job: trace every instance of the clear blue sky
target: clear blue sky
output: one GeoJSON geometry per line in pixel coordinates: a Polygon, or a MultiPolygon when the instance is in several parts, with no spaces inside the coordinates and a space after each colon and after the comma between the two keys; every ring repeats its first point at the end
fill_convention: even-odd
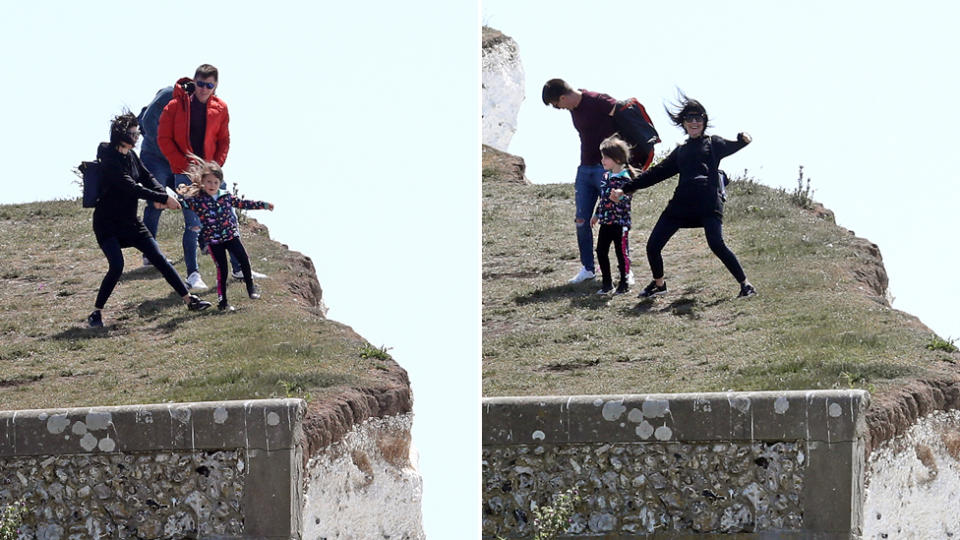
{"type": "Polygon", "coordinates": [[[0,68],[5,75],[0,100],[5,105],[0,140],[6,170],[0,204],[78,196],[71,167],[94,156],[98,142],[106,139],[110,119],[125,107],[137,112],[162,88],[207,62],[221,69],[219,94],[230,107],[232,144],[224,170],[227,180],[239,182],[243,194],[276,203],[276,211],[254,213],[268,227],[273,238],[313,258],[331,318],[351,326],[375,345],[384,345],[409,373],[415,396],[414,439],[424,480],[424,523],[428,538],[451,538],[454,531],[479,531],[479,50],[479,7],[473,3],[416,0],[412,2],[166,2],[168,3],[36,1],[5,4],[0,24],[0,68]]]}
{"type": "Polygon", "coordinates": [[[516,39],[526,74],[526,97],[509,151],[525,158],[528,176],[535,182],[572,182],[578,162],[578,140],[568,114],[542,105],[542,83],[557,76],[576,87],[605,92],[617,98],[636,97],[648,107],[667,149],[681,140],[681,132],[669,123],[662,105],[675,99],[677,87],[705,104],[715,133],[731,138],[739,131],[749,131],[755,139],[750,147],[723,162],[728,173],[749,170],[761,183],[793,190],[801,164],[817,199],[836,213],[838,223],[880,246],[896,308],[916,315],[943,338],[960,337],[960,319],[953,314],[960,300],[956,231],[960,230],[960,193],[954,163],[960,83],[953,59],[958,48],[956,26],[960,9],[956,4],[923,0],[908,3],[811,1],[798,3],[755,1],[719,2],[696,0],[687,2],[599,1],[588,3],[560,0],[547,3],[483,0],[480,21],[516,39]]]}

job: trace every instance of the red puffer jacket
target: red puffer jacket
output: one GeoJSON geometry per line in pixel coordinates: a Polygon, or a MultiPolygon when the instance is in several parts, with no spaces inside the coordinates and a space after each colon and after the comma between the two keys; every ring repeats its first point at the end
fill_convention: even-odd
{"type": "MultiPolygon", "coordinates": [[[[190,142],[190,96],[182,87],[183,83],[191,81],[191,78],[181,78],[174,87],[173,99],[165,106],[159,120],[157,143],[175,174],[182,174],[189,168],[190,162],[186,154],[193,152],[190,142]]],[[[228,126],[229,120],[227,105],[214,94],[207,100],[207,115],[203,154],[206,159],[215,161],[222,166],[226,159],[229,147],[230,139],[228,126]]]]}

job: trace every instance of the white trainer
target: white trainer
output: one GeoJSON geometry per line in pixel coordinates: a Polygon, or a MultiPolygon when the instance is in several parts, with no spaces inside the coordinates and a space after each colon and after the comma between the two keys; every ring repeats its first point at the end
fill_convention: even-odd
{"type": "Polygon", "coordinates": [[[188,288],[192,290],[197,289],[207,289],[208,287],[202,279],[201,275],[197,272],[193,272],[187,277],[186,282],[188,288]]]}
{"type": "Polygon", "coordinates": [[[626,278],[626,283],[629,285],[635,285],[635,279],[632,270],[627,273],[626,278]]]}
{"type": "MultiPolygon", "coordinates": [[[[258,279],[266,278],[269,277],[265,274],[255,271],[251,270],[251,278],[258,279]]],[[[243,279],[243,275],[242,271],[236,271],[231,274],[233,278],[239,279],[243,279]]]]}
{"type": "Polygon", "coordinates": [[[577,275],[570,279],[568,283],[579,283],[583,281],[593,279],[596,277],[595,273],[590,271],[583,267],[582,266],[577,275]]]}

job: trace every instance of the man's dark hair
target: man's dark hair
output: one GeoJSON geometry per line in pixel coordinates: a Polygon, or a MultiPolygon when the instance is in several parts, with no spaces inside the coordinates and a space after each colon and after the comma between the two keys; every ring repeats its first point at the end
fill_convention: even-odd
{"type": "Polygon", "coordinates": [[[217,68],[212,65],[208,64],[203,64],[198,67],[195,72],[194,79],[201,78],[206,78],[212,76],[217,82],[219,81],[218,72],[217,68]]]}
{"type": "Polygon", "coordinates": [[[548,81],[544,84],[542,92],[542,100],[545,105],[551,105],[556,103],[559,99],[562,96],[573,92],[573,89],[562,79],[555,78],[548,81]]]}

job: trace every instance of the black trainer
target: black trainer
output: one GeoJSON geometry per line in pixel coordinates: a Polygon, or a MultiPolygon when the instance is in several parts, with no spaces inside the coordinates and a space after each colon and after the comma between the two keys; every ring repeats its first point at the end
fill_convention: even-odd
{"type": "Polygon", "coordinates": [[[648,298],[665,294],[667,291],[666,283],[662,286],[657,286],[655,280],[649,283],[638,295],[639,298],[648,298]]]}
{"type": "Polygon", "coordinates": [[[200,299],[200,298],[195,295],[190,295],[189,298],[190,298],[189,302],[187,306],[190,311],[201,311],[211,307],[211,303],[200,299]]]}
{"type": "Polygon", "coordinates": [[[604,284],[600,290],[598,290],[596,294],[600,295],[604,295],[609,294],[614,291],[612,284],[604,284]]]}
{"type": "Polygon", "coordinates": [[[100,310],[94,310],[87,318],[87,322],[89,327],[94,328],[98,328],[103,327],[101,312],[100,310]]]}
{"type": "Polygon", "coordinates": [[[624,294],[629,292],[629,284],[625,279],[620,281],[616,290],[614,293],[616,295],[624,294]]]}
{"type": "Polygon", "coordinates": [[[747,283],[742,283],[738,297],[747,297],[752,296],[757,294],[756,290],[751,284],[747,283]]]}
{"type": "Polygon", "coordinates": [[[260,299],[261,295],[258,288],[255,286],[253,287],[248,289],[248,295],[250,299],[260,299]]]}
{"type": "Polygon", "coordinates": [[[221,311],[234,312],[235,310],[236,309],[225,300],[223,300],[218,303],[218,309],[221,311]]]}

